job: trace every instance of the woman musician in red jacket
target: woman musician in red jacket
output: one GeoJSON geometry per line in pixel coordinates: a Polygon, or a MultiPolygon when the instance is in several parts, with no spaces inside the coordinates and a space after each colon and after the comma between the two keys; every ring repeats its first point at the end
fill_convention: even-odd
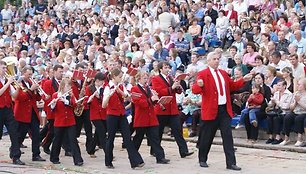
{"type": "Polygon", "coordinates": [[[111,79],[108,84],[104,90],[103,95],[102,108],[106,108],[107,116],[107,120],[106,118],[108,136],[106,141],[105,152],[105,164],[107,168],[113,169],[114,167],[112,163],[113,159],[113,155],[114,141],[116,132],[120,129],[123,140],[124,143],[128,152],[128,155],[132,169],[136,168],[143,167],[144,163],[142,158],[136,149],[134,145],[131,140],[131,137],[128,122],[126,118],[125,113],[124,98],[128,97],[128,93],[124,87],[121,83],[123,74],[118,68],[111,70],[110,75],[111,79]]]}
{"type": "Polygon", "coordinates": [[[134,123],[134,127],[136,131],[136,134],[133,139],[133,143],[138,151],[139,149],[145,134],[147,136],[154,154],[156,155],[157,163],[162,164],[167,164],[171,161],[165,158],[164,149],[161,147],[159,137],[159,129],[158,124],[159,126],[158,120],[156,114],[154,110],[154,105],[160,98],[148,87],[149,76],[147,72],[141,72],[136,75],[137,85],[133,86],[131,90],[132,94],[132,101],[134,104],[135,108],[134,123]]]}
{"type": "MultiPolygon", "coordinates": [[[[90,115],[90,119],[91,121],[94,125],[96,129],[95,132],[97,133],[97,140],[96,140],[92,140],[94,141],[90,144],[90,151],[95,151],[95,148],[97,144],[98,139],[99,143],[99,146],[101,146],[105,152],[106,127],[106,109],[102,107],[103,92],[106,85],[105,81],[106,79],[106,75],[100,72],[95,75],[95,76],[93,81],[91,85],[89,85],[86,89],[86,96],[88,96],[87,101],[89,105],[90,115]]],[[[90,154],[91,158],[96,156],[94,154],[90,154]]]]}
{"type": "Polygon", "coordinates": [[[83,161],[80,150],[77,140],[76,135],[76,123],[74,115],[74,108],[76,105],[76,99],[72,93],[71,84],[71,80],[67,79],[63,79],[60,83],[58,92],[54,93],[52,96],[52,101],[50,102],[50,106],[55,117],[54,124],[54,136],[52,148],[51,147],[50,161],[55,164],[60,164],[59,160],[59,156],[62,144],[64,138],[68,138],[69,144],[72,152],[74,164],[78,166],[83,165],[83,161]],[[63,136],[66,134],[67,136],[63,136]]]}

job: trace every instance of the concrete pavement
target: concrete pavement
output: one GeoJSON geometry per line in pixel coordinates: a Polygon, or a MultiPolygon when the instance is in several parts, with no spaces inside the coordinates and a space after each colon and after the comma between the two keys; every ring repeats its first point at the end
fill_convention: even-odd
{"type": "MultiPolygon", "coordinates": [[[[100,150],[96,153],[97,158],[90,158],[88,154],[85,151],[85,138],[83,134],[79,140],[83,158],[84,158],[84,166],[80,167],[74,166],[71,157],[65,157],[63,152],[61,153],[60,158],[61,164],[57,165],[52,164],[48,159],[48,155],[43,152],[40,155],[48,160],[45,162],[31,162],[31,148],[30,139],[26,139],[25,144],[29,147],[21,150],[25,152],[21,159],[28,165],[24,166],[18,166],[12,165],[7,152],[10,145],[8,136],[2,137],[0,149],[0,173],[10,173],[17,174],[21,173],[42,174],[62,174],[89,173],[102,174],[106,173],[135,174],[149,173],[150,174],[179,173],[189,174],[212,173],[216,174],[231,173],[246,173],[250,174],[267,173],[271,174],[290,173],[300,174],[305,173],[306,154],[302,153],[274,150],[267,150],[251,148],[239,147],[236,153],[237,161],[237,165],[243,168],[241,172],[231,171],[225,169],[225,158],[222,146],[218,145],[213,145],[208,160],[209,168],[200,168],[197,159],[197,150],[195,147],[195,143],[188,142],[189,151],[195,151],[195,154],[185,159],[180,158],[176,143],[172,141],[163,141],[161,145],[165,148],[166,157],[172,161],[168,165],[156,164],[155,158],[149,155],[149,148],[146,144],[146,139],[143,143],[140,152],[146,164],[144,168],[135,170],[131,169],[129,163],[126,150],[121,148],[122,139],[119,137],[116,138],[114,152],[115,159],[114,163],[115,169],[107,169],[104,165],[104,154],[102,150],[100,150]]],[[[221,142],[220,138],[216,137],[215,139],[215,143],[221,142]]],[[[234,142],[238,142],[236,138],[234,142]]]]}

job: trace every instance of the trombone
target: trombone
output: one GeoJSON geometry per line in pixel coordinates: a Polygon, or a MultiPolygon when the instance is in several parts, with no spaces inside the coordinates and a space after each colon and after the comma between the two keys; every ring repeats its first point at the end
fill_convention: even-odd
{"type": "Polygon", "coordinates": [[[30,81],[32,81],[32,83],[38,85],[38,89],[37,87],[38,92],[41,96],[44,95],[46,99],[47,98],[50,96],[42,89],[42,87],[32,78],[30,78],[30,81]]]}

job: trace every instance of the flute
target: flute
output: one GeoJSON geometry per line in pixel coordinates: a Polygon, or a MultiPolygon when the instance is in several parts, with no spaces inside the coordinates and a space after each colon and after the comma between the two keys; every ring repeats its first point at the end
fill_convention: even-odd
{"type": "Polygon", "coordinates": [[[53,99],[47,106],[49,106],[56,102],[57,102],[58,99],[65,97],[73,90],[71,89],[61,95],[58,95],[57,98],[53,99]]]}

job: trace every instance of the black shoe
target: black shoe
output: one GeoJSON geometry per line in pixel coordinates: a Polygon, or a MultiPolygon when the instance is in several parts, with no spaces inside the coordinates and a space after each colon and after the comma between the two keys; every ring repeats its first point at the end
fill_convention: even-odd
{"type": "Polygon", "coordinates": [[[85,163],[82,162],[78,162],[74,164],[77,166],[81,166],[85,163]]]}
{"type": "Polygon", "coordinates": [[[60,164],[62,162],[56,161],[51,162],[54,164],[60,164]]]}
{"type": "Polygon", "coordinates": [[[136,169],[141,168],[146,164],[143,162],[141,163],[137,164],[139,165],[133,166],[132,165],[132,169],[136,169]]]}
{"type": "Polygon", "coordinates": [[[22,145],[21,143],[20,148],[26,148],[28,147],[23,144],[22,145]]]}
{"type": "Polygon", "coordinates": [[[167,164],[171,161],[168,159],[162,158],[164,159],[157,160],[157,163],[160,164],[167,164]]]}
{"type": "Polygon", "coordinates": [[[156,157],[156,154],[154,153],[149,154],[154,157],[156,157]]]}
{"type": "Polygon", "coordinates": [[[46,161],[46,160],[42,158],[42,157],[38,155],[39,156],[33,157],[32,156],[32,161],[46,161]]]}
{"type": "Polygon", "coordinates": [[[196,133],[193,132],[189,134],[189,137],[193,137],[197,136],[196,133]]]}
{"type": "Polygon", "coordinates": [[[230,170],[240,171],[242,169],[236,165],[233,165],[225,167],[230,170]]]}
{"type": "Polygon", "coordinates": [[[13,159],[13,164],[18,165],[25,165],[25,163],[19,159],[13,159]]]}
{"type": "Polygon", "coordinates": [[[271,144],[274,145],[280,144],[283,140],[281,139],[277,140],[276,138],[271,144]]]}
{"type": "Polygon", "coordinates": [[[269,138],[266,142],[266,144],[269,144],[273,142],[274,140],[275,139],[271,139],[269,138]]]}
{"type": "Polygon", "coordinates": [[[181,158],[184,158],[193,154],[195,152],[186,152],[188,153],[183,153],[181,154],[181,158]]]}
{"type": "Polygon", "coordinates": [[[107,168],[110,169],[114,169],[115,168],[111,163],[110,165],[106,165],[107,168]]]}
{"type": "Polygon", "coordinates": [[[51,151],[50,152],[49,148],[43,148],[43,150],[46,154],[50,155],[51,151]]]}
{"type": "Polygon", "coordinates": [[[72,153],[70,152],[65,152],[65,156],[67,156],[72,157],[72,153]]]}
{"type": "Polygon", "coordinates": [[[205,162],[200,162],[200,167],[208,168],[209,167],[207,163],[205,162]]]}

